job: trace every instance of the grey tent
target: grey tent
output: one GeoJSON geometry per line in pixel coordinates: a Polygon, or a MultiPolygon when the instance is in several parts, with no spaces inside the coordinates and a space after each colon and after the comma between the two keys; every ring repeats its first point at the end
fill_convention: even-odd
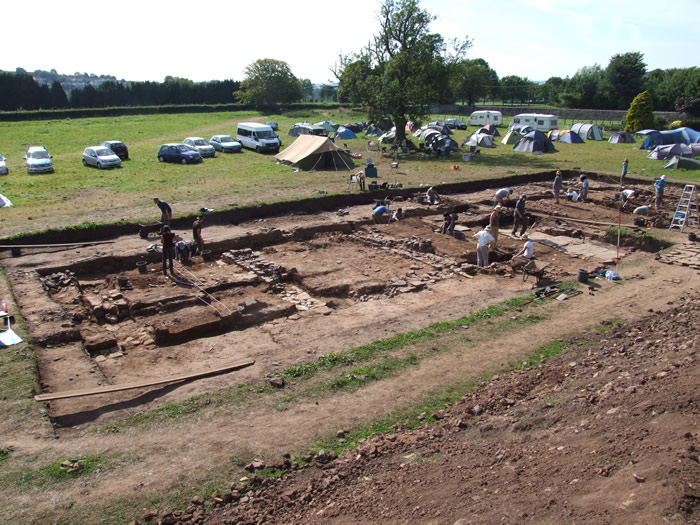
{"type": "Polygon", "coordinates": [[[609,143],[634,143],[636,142],[632,134],[626,131],[621,131],[619,132],[615,132],[611,134],[608,140],[609,143]]]}
{"type": "Polygon", "coordinates": [[[664,169],[679,169],[696,170],[700,169],[700,160],[686,158],[678,156],[674,156],[664,165],[664,169]]]}
{"type": "Polygon", "coordinates": [[[603,140],[603,134],[601,128],[597,124],[577,123],[571,127],[571,131],[577,133],[582,139],[587,140],[595,140],[599,141],[603,140]]]}
{"type": "Polygon", "coordinates": [[[518,141],[522,136],[518,131],[514,130],[509,130],[504,137],[501,142],[508,145],[517,143],[518,141]]]}
{"type": "Polygon", "coordinates": [[[479,133],[483,133],[496,137],[500,136],[500,133],[496,127],[491,124],[487,124],[478,130],[479,133]]]}
{"type": "Polygon", "coordinates": [[[556,151],[551,141],[547,138],[545,134],[539,131],[534,130],[523,136],[513,147],[513,151],[536,153],[551,153],[556,151]]]}
{"type": "Polygon", "coordinates": [[[280,163],[297,167],[303,170],[354,170],[354,163],[350,155],[340,148],[327,137],[322,137],[310,135],[301,135],[286,149],[274,156],[280,163]]]}
{"type": "Polygon", "coordinates": [[[383,132],[380,128],[376,126],[371,124],[366,130],[365,132],[365,136],[381,136],[383,132]]]}
{"type": "Polygon", "coordinates": [[[392,128],[392,130],[387,132],[383,134],[379,137],[378,142],[382,144],[391,143],[392,143],[392,145],[396,138],[396,135],[395,128],[392,128]]]}
{"type": "Polygon", "coordinates": [[[558,142],[576,144],[580,144],[585,142],[577,133],[569,130],[561,132],[558,136],[558,142]]]}
{"type": "Polygon", "coordinates": [[[337,130],[340,126],[332,121],[330,120],[324,120],[324,121],[316,123],[315,125],[323,128],[329,133],[337,131],[337,130]]]}
{"type": "Polygon", "coordinates": [[[467,138],[462,144],[463,147],[467,145],[472,146],[478,146],[491,148],[494,147],[493,141],[491,136],[485,133],[481,133],[480,131],[474,133],[467,138]]]}
{"type": "Polygon", "coordinates": [[[296,123],[290,130],[288,134],[289,136],[296,137],[302,135],[314,135],[319,136],[326,137],[328,133],[324,127],[304,122],[306,123],[296,123]]]}
{"type": "Polygon", "coordinates": [[[646,158],[657,160],[663,160],[674,156],[678,156],[692,158],[693,156],[690,146],[683,144],[671,144],[665,145],[657,146],[646,158]]]}

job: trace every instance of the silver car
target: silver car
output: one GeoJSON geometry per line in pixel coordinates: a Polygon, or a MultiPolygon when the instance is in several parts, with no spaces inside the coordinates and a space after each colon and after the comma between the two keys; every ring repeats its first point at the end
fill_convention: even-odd
{"type": "Polygon", "coordinates": [[[0,175],[8,175],[9,171],[6,163],[6,159],[0,152],[0,175]]]}
{"type": "Polygon", "coordinates": [[[183,143],[188,145],[194,148],[199,152],[202,157],[215,157],[216,149],[201,137],[189,137],[184,139],[183,143]]]}
{"type": "Polygon", "coordinates": [[[84,166],[93,166],[99,168],[97,169],[108,168],[121,167],[121,159],[110,149],[104,146],[93,146],[85,148],[85,149],[82,155],[82,162],[84,166]]]}
{"type": "Polygon", "coordinates": [[[216,150],[229,153],[232,152],[239,152],[243,149],[241,143],[235,140],[229,135],[214,135],[209,142],[216,150]]]}
{"type": "Polygon", "coordinates": [[[24,158],[28,174],[43,173],[53,173],[54,170],[51,159],[52,157],[44,147],[40,146],[32,146],[28,148],[24,158]]]}

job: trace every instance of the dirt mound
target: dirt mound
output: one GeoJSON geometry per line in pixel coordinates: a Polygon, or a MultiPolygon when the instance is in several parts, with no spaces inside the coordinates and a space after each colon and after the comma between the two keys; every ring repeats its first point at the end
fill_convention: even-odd
{"type": "Polygon", "coordinates": [[[291,470],[285,478],[267,479],[253,475],[250,485],[235,483],[231,492],[207,503],[224,505],[211,511],[197,504],[170,519],[226,523],[357,523],[362,522],[451,523],[658,523],[664,521],[695,524],[700,510],[699,461],[697,335],[692,329],[700,320],[700,299],[695,295],[663,314],[655,313],[626,327],[603,326],[591,339],[569,341],[563,354],[538,366],[501,376],[441,412],[425,416],[436,420],[423,428],[373,436],[335,458],[332,451],[317,454],[314,463],[291,470]]]}

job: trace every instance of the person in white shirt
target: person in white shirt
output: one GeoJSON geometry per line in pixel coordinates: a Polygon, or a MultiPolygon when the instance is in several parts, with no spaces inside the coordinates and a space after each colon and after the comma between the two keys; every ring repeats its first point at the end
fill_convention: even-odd
{"type": "Polygon", "coordinates": [[[513,189],[511,188],[503,188],[499,190],[498,190],[495,195],[496,197],[497,203],[503,205],[505,204],[505,199],[509,197],[513,193],[513,189]]]}
{"type": "Polygon", "coordinates": [[[489,262],[489,248],[495,239],[491,233],[491,227],[486,225],[485,229],[473,235],[477,240],[477,266],[482,267],[488,266],[489,262]]]}
{"type": "Polygon", "coordinates": [[[530,260],[534,259],[534,243],[530,240],[528,235],[526,233],[520,237],[526,240],[522,249],[518,253],[513,256],[513,259],[518,258],[516,257],[522,256],[530,260]]]}

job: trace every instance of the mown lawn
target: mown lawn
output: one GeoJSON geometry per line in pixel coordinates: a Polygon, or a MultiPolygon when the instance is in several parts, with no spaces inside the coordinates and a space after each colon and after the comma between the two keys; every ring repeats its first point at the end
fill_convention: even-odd
{"type": "MultiPolygon", "coordinates": [[[[265,115],[249,112],[233,112],[169,115],[151,115],[2,123],[0,127],[0,151],[8,158],[9,176],[0,178],[0,192],[13,202],[14,207],[0,210],[3,235],[85,223],[154,218],[152,198],[158,196],[173,205],[176,214],[190,213],[202,207],[221,209],[236,205],[301,198],[323,191],[334,193],[347,191],[348,172],[295,172],[289,167],[277,165],[271,155],[263,155],[247,150],[240,154],[222,154],[199,165],[160,164],[155,156],[161,143],[183,140],[187,136],[201,136],[208,140],[214,133],[234,134],[239,121],[276,119],[279,123],[284,148],[293,141],[287,134],[294,122],[305,120],[316,122],[328,118],[340,123],[360,121],[367,117],[358,113],[312,110],[307,114],[265,115]],[[81,166],[81,154],[84,147],[110,139],[123,140],[129,147],[131,160],[124,162],[122,169],[100,170],[81,166]],[[55,173],[29,176],[24,167],[23,156],[28,144],[43,144],[54,157],[55,173]]],[[[465,163],[457,153],[450,159],[426,160],[416,157],[401,160],[399,170],[389,168],[390,158],[367,150],[368,139],[361,135],[358,139],[337,141],[364,155],[357,163],[358,167],[364,163],[364,157],[371,156],[379,167],[380,181],[399,181],[405,186],[431,185],[480,178],[495,178],[515,173],[519,174],[561,169],[617,174],[623,157],[630,158],[630,174],[654,177],[663,173],[663,162],[646,160],[646,153],[631,145],[588,142],[583,145],[557,144],[558,153],[547,155],[534,155],[515,152],[498,141],[495,149],[481,148],[481,154],[475,162],[465,163]],[[452,164],[460,164],[460,171],[450,170],[452,164]]],[[[671,174],[671,178],[698,179],[697,175],[684,171],[671,174]]],[[[454,137],[460,144],[474,127],[466,131],[457,131],[454,137]]]]}

